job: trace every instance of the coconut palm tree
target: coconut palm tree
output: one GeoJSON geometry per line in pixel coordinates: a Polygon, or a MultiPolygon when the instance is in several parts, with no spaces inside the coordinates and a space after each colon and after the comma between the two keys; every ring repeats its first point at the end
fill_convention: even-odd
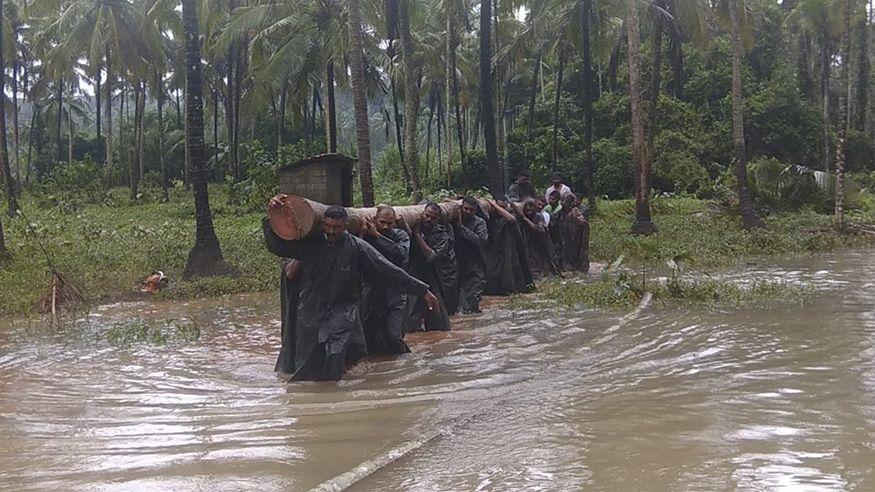
{"type": "Polygon", "coordinates": [[[834,225],[837,231],[841,231],[845,228],[844,213],[844,178],[847,138],[847,133],[850,127],[851,121],[850,101],[851,97],[849,80],[850,74],[851,48],[851,18],[852,4],[851,0],[843,0],[841,4],[842,11],[841,66],[839,84],[839,93],[840,111],[837,132],[837,138],[835,172],[835,196],[834,225]]]}
{"type": "MultiPolygon", "coordinates": [[[[0,167],[3,174],[8,206],[8,213],[10,217],[15,215],[18,210],[18,205],[16,197],[16,187],[12,176],[7,147],[7,134],[5,110],[5,81],[6,74],[5,69],[4,44],[4,21],[2,17],[5,10],[3,5],[4,1],[0,0],[0,99],[4,100],[0,102],[0,167]]],[[[0,253],[5,253],[5,246],[2,235],[2,225],[0,225],[0,253]]]]}
{"type": "Polygon", "coordinates": [[[740,18],[742,14],[738,0],[728,0],[727,4],[730,27],[730,32],[732,51],[732,76],[731,87],[733,144],[735,163],[736,184],[740,213],[743,226],[747,229],[764,226],[763,222],[757,215],[754,209],[748,181],[743,111],[744,105],[742,91],[742,65],[744,53],[741,31],[742,27],[740,18]]]}
{"type": "Polygon", "coordinates": [[[639,18],[637,0],[627,0],[626,15],[626,23],[628,46],[629,91],[631,106],[632,144],[632,153],[634,165],[635,198],[636,202],[635,211],[635,219],[632,226],[632,233],[646,235],[656,232],[657,228],[651,218],[649,201],[650,183],[650,156],[647,151],[644,123],[645,114],[643,105],[640,78],[640,47],[639,18]]]}
{"type": "Polygon", "coordinates": [[[207,182],[208,171],[205,164],[204,147],[203,105],[201,43],[199,29],[196,0],[182,0],[182,7],[186,54],[186,140],[191,168],[192,187],[195,201],[196,227],[196,242],[188,256],[183,277],[187,279],[203,276],[227,275],[235,273],[225,262],[214,228],[210,206],[207,182]]]}
{"type": "Polygon", "coordinates": [[[404,112],[404,146],[407,150],[403,155],[409,175],[414,203],[422,199],[422,191],[419,176],[418,150],[417,143],[419,100],[418,94],[419,90],[417,82],[418,77],[417,72],[418,68],[414,60],[415,52],[415,47],[410,27],[410,0],[398,0],[400,9],[399,22],[399,30],[404,70],[404,89],[405,93],[404,112]]]}
{"type": "Polygon", "coordinates": [[[483,127],[487,169],[489,177],[490,190],[494,196],[505,195],[505,186],[498,158],[496,136],[492,67],[492,50],[491,46],[492,32],[492,0],[482,0],[480,8],[480,30],[479,34],[480,58],[480,98],[481,120],[483,127]]]}
{"type": "Polygon", "coordinates": [[[355,118],[358,165],[363,203],[367,207],[374,205],[374,193],[372,172],[367,100],[364,51],[364,36],[363,32],[361,4],[360,0],[348,0],[347,4],[350,47],[349,58],[351,82],[353,95],[355,118]]]}

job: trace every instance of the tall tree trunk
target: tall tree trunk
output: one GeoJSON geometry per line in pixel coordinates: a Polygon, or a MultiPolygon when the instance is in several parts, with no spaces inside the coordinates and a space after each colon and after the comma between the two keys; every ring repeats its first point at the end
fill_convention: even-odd
{"type": "Polygon", "coordinates": [[[213,167],[212,172],[221,172],[219,165],[218,137],[219,107],[219,90],[215,87],[212,92],[213,102],[213,123],[212,127],[213,135],[213,144],[212,148],[213,152],[213,167]]]}
{"type": "Polygon", "coordinates": [[[490,190],[494,197],[504,195],[505,189],[497,153],[495,119],[493,84],[491,67],[492,61],[491,39],[492,21],[492,7],[491,0],[482,0],[480,14],[480,97],[481,119],[483,124],[486,155],[486,161],[490,184],[490,190]]]}
{"type": "MultiPolygon", "coordinates": [[[[2,170],[7,198],[8,209],[7,211],[10,217],[14,216],[20,207],[17,202],[16,187],[11,173],[11,169],[7,147],[7,133],[5,111],[5,104],[0,103],[0,167],[2,170]]],[[[5,67],[4,52],[3,13],[4,11],[3,0],[0,0],[0,96],[5,97],[5,67]]],[[[6,255],[5,240],[2,234],[2,225],[0,225],[0,254],[6,255]]]]}
{"type": "Polygon", "coordinates": [[[863,8],[859,17],[856,21],[855,30],[857,56],[855,89],[856,113],[854,128],[862,132],[866,131],[868,116],[869,104],[868,99],[870,87],[870,65],[869,32],[870,29],[865,8],[863,8]]]}
{"type": "MultiPolygon", "coordinates": [[[[448,176],[451,172],[452,162],[454,153],[453,146],[452,132],[450,129],[450,123],[451,119],[450,115],[453,105],[452,101],[456,94],[454,89],[455,77],[455,67],[453,61],[455,54],[455,29],[456,3],[452,1],[448,1],[444,3],[446,8],[445,65],[445,95],[446,101],[444,111],[445,135],[450,136],[446,141],[446,166],[448,176]]],[[[439,115],[438,120],[439,127],[438,132],[440,132],[441,117],[439,115]]],[[[463,160],[460,165],[464,166],[463,160]]]]}
{"type": "Polygon", "coordinates": [[[335,78],[334,63],[331,59],[326,66],[327,76],[326,89],[328,101],[327,107],[328,148],[329,152],[333,153],[337,152],[337,136],[336,113],[335,86],[335,78]]]}
{"type": "Polygon", "coordinates": [[[350,43],[350,56],[351,80],[354,104],[357,143],[358,163],[363,204],[366,208],[374,205],[374,193],[371,163],[371,157],[367,100],[366,94],[365,63],[360,0],[348,0],[348,23],[350,43]]]}
{"type": "Polygon", "coordinates": [[[234,72],[235,81],[234,86],[234,135],[232,151],[232,155],[235,165],[235,180],[239,181],[243,179],[243,172],[239,149],[240,143],[241,107],[243,76],[245,68],[246,44],[241,42],[235,51],[236,59],[236,64],[234,72]]]}
{"type": "Polygon", "coordinates": [[[189,149],[196,219],[196,241],[188,256],[183,277],[187,279],[202,276],[233,274],[233,270],[225,263],[218,239],[215,233],[209,201],[207,174],[204,158],[204,137],[202,75],[199,30],[196,0],[182,0],[186,55],[186,145],[189,149]]]}
{"type": "Polygon", "coordinates": [[[31,121],[29,131],[27,155],[26,172],[25,181],[29,183],[31,181],[32,157],[34,130],[40,110],[40,105],[34,104],[32,108],[31,121]]]}
{"type": "Polygon", "coordinates": [[[651,84],[649,95],[650,100],[647,107],[648,113],[648,119],[646,127],[647,153],[651,156],[654,154],[653,147],[653,142],[655,137],[657,124],[657,113],[660,87],[661,83],[662,55],[662,48],[663,26],[661,21],[657,18],[653,24],[653,62],[651,84]]]}
{"type": "Polygon", "coordinates": [[[796,68],[797,80],[800,92],[804,95],[812,99],[816,98],[814,84],[809,67],[809,59],[811,56],[811,45],[806,34],[795,26],[790,27],[797,32],[797,43],[798,47],[797,51],[796,68]]]}
{"type": "Polygon", "coordinates": [[[414,62],[415,50],[414,42],[410,30],[410,20],[409,16],[410,0],[399,0],[400,10],[399,26],[404,74],[405,99],[404,104],[404,138],[406,151],[404,155],[410,178],[410,185],[414,202],[419,202],[422,198],[422,190],[419,175],[418,146],[417,142],[419,102],[419,92],[417,84],[417,68],[414,62]]]}
{"type": "Polygon", "coordinates": [[[644,124],[645,115],[642,100],[640,77],[640,47],[639,18],[637,0],[627,0],[627,11],[626,25],[628,44],[629,88],[631,107],[632,139],[632,152],[634,167],[636,210],[635,219],[632,226],[632,233],[646,235],[655,232],[657,228],[651,219],[649,203],[650,163],[647,151],[644,124]]]}
{"type": "Polygon", "coordinates": [[[21,182],[19,126],[18,82],[19,64],[17,55],[13,61],[12,78],[11,77],[12,86],[12,117],[13,129],[12,144],[13,150],[12,154],[15,161],[16,174],[15,178],[17,182],[15,191],[18,192],[21,182]]]}
{"type": "Polygon", "coordinates": [[[541,65],[542,63],[542,53],[541,48],[539,48],[537,54],[532,78],[528,112],[528,126],[525,139],[530,140],[534,124],[536,102],[536,98],[538,90],[538,83],[541,65]]]}
{"type": "Polygon", "coordinates": [[[98,70],[95,80],[95,105],[96,109],[95,113],[96,121],[96,144],[98,149],[97,151],[98,155],[96,156],[99,163],[103,163],[104,162],[101,149],[102,132],[101,123],[101,114],[102,110],[101,101],[101,71],[98,70]]]}
{"type": "Polygon", "coordinates": [[[286,105],[288,89],[288,81],[286,80],[283,84],[282,90],[280,95],[279,110],[279,125],[277,140],[277,148],[280,149],[284,144],[285,122],[286,105]]]}
{"type": "Polygon", "coordinates": [[[181,116],[180,90],[176,87],[175,92],[176,119],[176,125],[177,129],[181,130],[184,128],[181,116]]]}
{"type": "Polygon", "coordinates": [[[584,107],[585,129],[584,141],[585,153],[585,174],[584,179],[589,208],[594,210],[596,203],[594,184],[594,162],[592,156],[592,75],[591,52],[591,26],[592,0],[583,0],[582,4],[583,42],[583,57],[584,79],[583,85],[584,97],[584,107]]]}
{"type": "Polygon", "coordinates": [[[494,100],[496,120],[496,132],[497,152],[500,170],[501,170],[501,181],[503,184],[508,182],[508,172],[506,158],[505,112],[502,83],[503,75],[503,71],[500,62],[501,61],[497,54],[501,52],[500,35],[500,25],[499,4],[498,0],[493,0],[492,11],[493,16],[492,37],[492,51],[495,55],[492,70],[492,78],[494,85],[494,100]]]}
{"type": "Polygon", "coordinates": [[[565,63],[565,51],[563,46],[559,54],[559,64],[557,73],[555,94],[553,111],[552,140],[552,167],[551,172],[555,173],[558,169],[559,153],[558,133],[559,123],[559,113],[565,63]]]}
{"type": "Polygon", "coordinates": [[[141,80],[137,80],[134,90],[134,110],[133,147],[133,154],[130,160],[130,198],[132,202],[138,200],[139,183],[142,172],[142,165],[140,161],[140,134],[141,126],[140,103],[142,88],[141,80]]]}
{"type": "Polygon", "coordinates": [[[165,95],[163,81],[163,73],[155,73],[155,95],[157,106],[158,140],[158,148],[160,172],[161,176],[162,200],[169,201],[169,179],[165,156],[164,145],[164,133],[165,129],[163,116],[164,100],[165,95]]]}
{"type": "Polygon", "coordinates": [[[68,124],[68,141],[67,143],[68,165],[72,165],[73,159],[73,150],[74,128],[73,118],[72,111],[72,107],[68,102],[68,110],[67,114],[68,124]]]}
{"type": "Polygon", "coordinates": [[[828,33],[823,33],[821,37],[821,124],[821,137],[822,167],[825,172],[830,172],[829,127],[830,129],[829,114],[829,83],[831,59],[831,51],[828,33]]]}
{"type": "Polygon", "coordinates": [[[63,76],[57,81],[56,88],[56,107],[57,109],[55,125],[55,162],[61,162],[63,158],[61,141],[62,135],[63,96],[63,76]]]}
{"type": "Polygon", "coordinates": [[[106,93],[105,98],[106,140],[105,141],[106,145],[105,166],[105,177],[108,182],[113,172],[113,141],[112,118],[112,66],[111,49],[107,47],[105,53],[106,81],[104,85],[106,93]]]}
{"type": "MultiPolygon", "coordinates": [[[[463,120],[461,112],[459,97],[459,83],[457,69],[457,61],[456,48],[454,47],[452,53],[452,74],[453,80],[452,84],[453,96],[453,102],[455,110],[456,127],[458,139],[458,144],[460,156],[460,167],[464,169],[466,162],[466,142],[464,136],[463,120]]],[[[445,139],[452,140],[452,133],[449,129],[449,123],[447,123],[447,131],[445,134],[445,139]]],[[[451,162],[451,156],[448,156],[448,162],[451,162]]],[[[450,172],[449,166],[447,171],[450,172]]]]}
{"type": "Polygon", "coordinates": [[[732,79],[731,86],[733,141],[736,169],[736,181],[740,212],[743,226],[747,229],[765,226],[755,212],[749,189],[746,165],[746,149],[744,132],[742,84],[742,64],[744,55],[741,38],[739,20],[739,5],[737,0],[729,0],[730,31],[732,51],[732,79]]]}
{"type": "Polygon", "coordinates": [[[845,226],[844,217],[844,172],[846,155],[847,133],[851,123],[850,106],[851,93],[850,80],[851,36],[851,13],[852,5],[850,0],[844,0],[841,5],[843,12],[843,30],[841,40],[841,65],[839,85],[839,97],[840,113],[838,121],[835,170],[836,174],[835,181],[835,199],[834,222],[835,228],[839,231],[843,231],[845,226]]]}
{"type": "Polygon", "coordinates": [[[435,109],[435,102],[433,99],[429,101],[429,114],[427,122],[426,141],[425,171],[424,178],[427,181],[429,177],[432,135],[432,126],[435,109]]]}
{"type": "Polygon", "coordinates": [[[125,123],[126,123],[124,110],[125,110],[127,95],[126,97],[127,86],[124,80],[120,77],[121,88],[120,89],[118,115],[118,145],[119,151],[120,169],[124,169],[125,151],[125,137],[124,133],[125,123]]]}
{"type": "Polygon", "coordinates": [[[412,195],[411,181],[406,159],[404,157],[404,152],[402,136],[402,129],[401,116],[399,111],[397,93],[395,83],[395,76],[394,73],[390,76],[390,89],[392,98],[395,134],[395,140],[399,155],[399,161],[404,181],[405,189],[407,193],[412,195]]]}

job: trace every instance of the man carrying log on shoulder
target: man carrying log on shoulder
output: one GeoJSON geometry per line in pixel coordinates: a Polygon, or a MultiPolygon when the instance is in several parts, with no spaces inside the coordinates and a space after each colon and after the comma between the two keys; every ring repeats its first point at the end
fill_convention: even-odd
{"type": "MultiPolygon", "coordinates": [[[[437,300],[426,284],[414,278],[388,260],[370,245],[347,232],[347,212],[343,207],[331,206],[323,213],[321,233],[298,241],[285,241],[274,233],[268,220],[262,222],[267,248],[277,256],[301,260],[300,289],[297,318],[297,330],[295,342],[295,370],[292,380],[340,380],[348,363],[354,362],[367,351],[359,310],[359,302],[363,277],[371,279],[397,291],[421,297],[428,310],[437,308],[437,300]]],[[[281,210],[284,206],[285,196],[279,195],[270,200],[269,208],[281,210]]]]}
{"type": "Polygon", "coordinates": [[[511,294],[531,292],[533,285],[533,281],[528,261],[528,255],[526,245],[512,205],[506,197],[501,197],[490,202],[492,209],[492,215],[489,221],[489,238],[486,249],[487,270],[488,278],[486,289],[487,294],[506,296],[511,294]]]}
{"type": "Polygon", "coordinates": [[[488,238],[488,228],[485,220],[477,215],[479,204],[474,198],[467,196],[462,199],[458,220],[454,225],[456,247],[459,275],[460,309],[463,314],[480,313],[479,303],[486,283],[486,269],[484,251],[488,238]]]}
{"type": "Polygon", "coordinates": [[[410,331],[420,330],[419,322],[424,318],[426,331],[437,330],[448,331],[450,327],[448,316],[456,313],[458,305],[458,274],[453,233],[443,222],[443,208],[432,202],[427,202],[421,214],[420,220],[409,232],[412,238],[413,247],[411,251],[411,272],[418,278],[426,282],[439,299],[441,309],[424,313],[420,306],[412,306],[410,331]]]}
{"type": "MultiPolygon", "coordinates": [[[[388,288],[384,285],[366,280],[363,288],[361,312],[367,346],[369,354],[399,354],[411,352],[403,339],[404,335],[407,297],[404,293],[388,288]]],[[[406,271],[409,263],[410,237],[404,229],[396,227],[398,219],[393,208],[385,205],[381,205],[376,208],[375,220],[365,219],[362,224],[360,236],[396,266],[406,271]]]]}

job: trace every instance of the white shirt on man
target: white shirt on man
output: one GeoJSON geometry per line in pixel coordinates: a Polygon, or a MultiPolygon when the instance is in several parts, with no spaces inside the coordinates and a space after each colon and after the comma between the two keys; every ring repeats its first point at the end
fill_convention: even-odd
{"type": "Polygon", "coordinates": [[[557,188],[553,185],[549,186],[545,192],[545,200],[549,201],[550,194],[554,191],[558,191],[560,194],[560,199],[572,194],[572,190],[568,186],[564,184],[560,184],[560,188],[557,188]]]}

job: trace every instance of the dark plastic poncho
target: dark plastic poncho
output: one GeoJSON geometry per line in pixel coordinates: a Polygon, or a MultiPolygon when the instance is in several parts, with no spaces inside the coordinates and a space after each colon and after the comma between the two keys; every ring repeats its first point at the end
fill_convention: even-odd
{"type": "Polygon", "coordinates": [[[355,360],[367,352],[359,310],[359,304],[363,278],[367,278],[388,288],[421,297],[429,287],[393,264],[366,242],[347,233],[333,247],[321,236],[289,243],[275,235],[265,218],[263,228],[268,250],[281,257],[300,259],[302,263],[295,343],[295,380],[339,380],[344,373],[347,362],[355,360]]]}
{"type": "Polygon", "coordinates": [[[561,264],[563,270],[569,271],[589,272],[589,244],[590,226],[583,213],[579,208],[573,208],[563,215],[559,225],[561,240],[561,264]]]}
{"type": "Polygon", "coordinates": [[[427,331],[436,330],[445,331],[450,330],[449,316],[457,311],[458,303],[458,273],[455,253],[453,233],[444,224],[434,224],[429,231],[423,231],[423,239],[432,250],[432,254],[427,257],[420,248],[415,246],[411,248],[410,261],[410,271],[415,276],[428,284],[430,289],[439,300],[439,309],[434,311],[427,310],[421,300],[409,304],[409,318],[407,331],[420,331],[420,320],[425,320],[424,327],[427,331]]]}
{"type": "MultiPolygon", "coordinates": [[[[365,281],[362,298],[361,314],[369,354],[398,354],[411,352],[403,339],[405,330],[407,295],[398,291],[387,288],[380,283],[365,281]]],[[[374,237],[366,237],[365,240],[396,266],[406,270],[409,262],[410,238],[406,231],[394,227],[385,234],[374,237]]]]}
{"type": "Polygon", "coordinates": [[[275,366],[275,371],[292,374],[295,370],[295,348],[296,328],[297,308],[299,295],[300,275],[290,281],[285,274],[285,266],[290,261],[298,261],[286,259],[281,263],[280,284],[281,322],[281,348],[275,366]]]}
{"type": "Polygon", "coordinates": [[[496,216],[489,221],[489,238],[486,248],[487,282],[485,293],[493,295],[506,295],[530,292],[533,286],[533,281],[528,262],[528,255],[523,237],[518,223],[515,219],[496,216]]]}
{"type": "Polygon", "coordinates": [[[484,251],[488,238],[488,230],[486,222],[483,218],[475,215],[454,225],[455,235],[456,255],[458,263],[459,279],[459,307],[462,313],[475,313],[480,311],[479,304],[486,282],[486,263],[484,251]]]}
{"type": "Polygon", "coordinates": [[[528,261],[533,280],[539,280],[543,277],[550,274],[558,274],[558,269],[554,262],[554,249],[543,217],[539,212],[529,219],[533,223],[533,227],[525,223],[521,227],[522,232],[528,254],[528,261]]]}

